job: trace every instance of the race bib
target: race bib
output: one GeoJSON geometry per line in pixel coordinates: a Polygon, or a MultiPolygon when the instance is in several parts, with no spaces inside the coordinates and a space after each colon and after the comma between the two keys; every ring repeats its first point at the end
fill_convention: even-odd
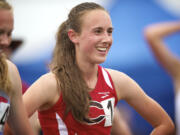
{"type": "Polygon", "coordinates": [[[3,103],[2,101],[0,104],[0,132],[2,132],[3,128],[4,125],[6,120],[7,120],[8,112],[9,114],[9,109],[10,105],[7,103],[3,103]]]}
{"type": "Polygon", "coordinates": [[[10,104],[4,100],[4,98],[0,96],[0,132],[4,131],[3,130],[3,129],[5,122],[7,119],[9,112],[10,107],[9,109],[10,105],[10,104]]]}

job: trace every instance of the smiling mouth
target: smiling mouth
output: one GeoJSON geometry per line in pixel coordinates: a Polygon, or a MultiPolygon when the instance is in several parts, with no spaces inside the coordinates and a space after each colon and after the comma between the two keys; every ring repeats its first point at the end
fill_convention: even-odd
{"type": "Polygon", "coordinates": [[[99,51],[103,51],[103,52],[107,50],[107,48],[105,47],[98,47],[97,50],[99,51]]]}

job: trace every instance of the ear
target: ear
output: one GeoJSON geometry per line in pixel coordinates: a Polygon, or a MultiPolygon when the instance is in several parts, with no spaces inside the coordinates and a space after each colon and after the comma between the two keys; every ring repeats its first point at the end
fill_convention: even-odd
{"type": "Polygon", "coordinates": [[[78,33],[73,30],[74,29],[69,29],[68,32],[68,36],[71,41],[75,44],[79,43],[78,42],[78,33]]]}

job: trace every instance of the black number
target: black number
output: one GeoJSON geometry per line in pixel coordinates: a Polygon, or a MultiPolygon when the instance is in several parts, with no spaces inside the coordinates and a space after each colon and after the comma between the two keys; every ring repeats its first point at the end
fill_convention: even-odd
{"type": "Polygon", "coordinates": [[[111,112],[111,123],[112,121],[113,117],[112,119],[113,115],[113,110],[111,101],[109,99],[107,106],[108,110],[109,108],[111,112]]]}
{"type": "Polygon", "coordinates": [[[0,124],[3,124],[4,125],[9,111],[9,107],[7,107],[0,121],[0,124]]]}

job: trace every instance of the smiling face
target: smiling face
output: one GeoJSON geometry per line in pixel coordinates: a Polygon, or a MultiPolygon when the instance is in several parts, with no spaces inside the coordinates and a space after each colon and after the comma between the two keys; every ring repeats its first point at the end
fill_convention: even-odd
{"type": "Polygon", "coordinates": [[[0,9],[0,52],[5,48],[10,45],[11,41],[11,35],[13,28],[13,15],[12,10],[0,9]]]}
{"type": "Polygon", "coordinates": [[[82,21],[81,30],[80,34],[77,34],[77,39],[75,44],[76,52],[76,57],[77,61],[81,61],[88,62],[92,64],[99,64],[105,61],[107,54],[112,44],[112,30],[113,32],[112,23],[109,15],[106,11],[99,9],[95,10],[94,10],[86,12],[81,18],[82,21]]]}

